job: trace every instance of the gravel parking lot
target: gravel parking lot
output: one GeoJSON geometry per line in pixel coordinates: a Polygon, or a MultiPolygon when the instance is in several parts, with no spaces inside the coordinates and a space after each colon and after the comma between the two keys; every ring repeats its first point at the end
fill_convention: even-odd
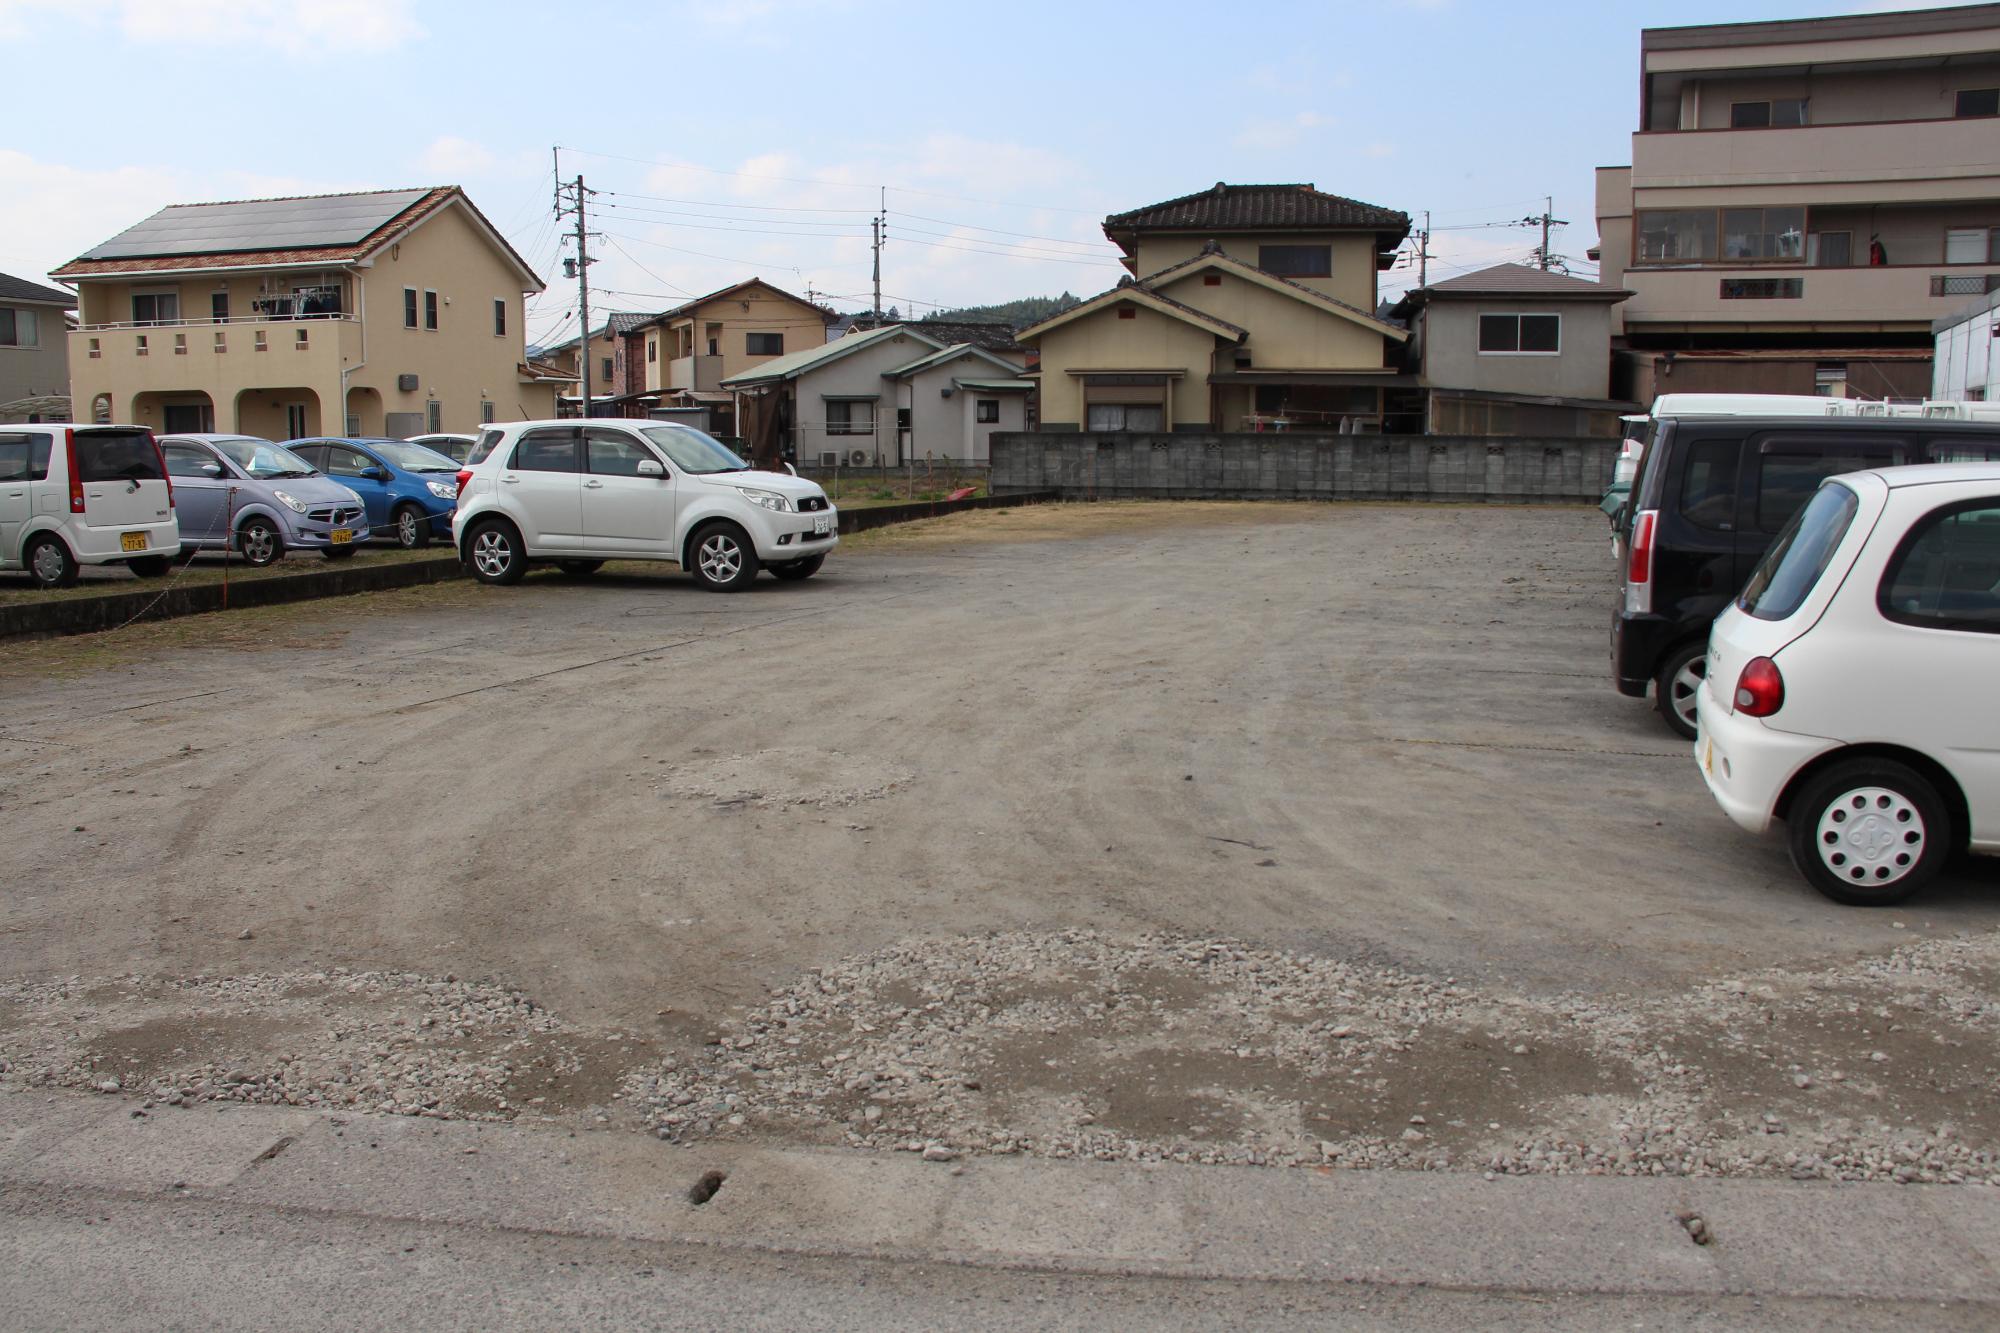
{"type": "Polygon", "coordinates": [[[1712,806],[1686,748],[1605,678],[1612,571],[1601,515],[1584,509],[1124,504],[984,512],[866,535],[809,582],[717,598],[672,573],[614,566],[586,586],[539,574],[515,590],[443,585],[0,649],[8,702],[0,733],[0,1079],[97,1087],[160,1105],[221,1097],[423,1115],[550,1118],[688,1141],[727,1135],[892,1150],[1454,1169],[1999,1181],[1999,874],[1975,865],[1893,912],[1840,909],[1803,885],[1778,844],[1748,841],[1712,806]]]}

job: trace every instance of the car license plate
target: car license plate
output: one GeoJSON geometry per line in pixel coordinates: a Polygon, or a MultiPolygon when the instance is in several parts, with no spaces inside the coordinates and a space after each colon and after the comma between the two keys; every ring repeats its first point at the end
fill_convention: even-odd
{"type": "Polygon", "coordinates": [[[143,532],[126,532],[121,534],[121,547],[124,552],[144,552],[147,548],[147,534],[143,532]]]}
{"type": "Polygon", "coordinates": [[[354,533],[351,528],[334,528],[329,531],[328,537],[331,544],[344,544],[352,542],[354,533]]]}
{"type": "Polygon", "coordinates": [[[832,517],[823,515],[815,518],[813,531],[815,535],[826,535],[832,531],[832,517]]]}

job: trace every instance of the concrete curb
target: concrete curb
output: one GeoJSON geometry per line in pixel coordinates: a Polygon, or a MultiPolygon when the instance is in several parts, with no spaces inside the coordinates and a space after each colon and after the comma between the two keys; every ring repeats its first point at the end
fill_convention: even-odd
{"type": "Polygon", "coordinates": [[[1060,1162],[990,1157],[950,1165],[891,1155],[717,1145],[689,1150],[626,1134],[218,1104],[180,1111],[76,1092],[0,1093],[0,1187],[199,1199],[214,1204],[643,1242],[730,1247],[765,1253],[898,1259],[1034,1272],[1436,1287],[1455,1290],[2000,1302],[2000,1191],[1968,1187],[1572,1177],[1482,1179],[1479,1175],[1060,1162]],[[727,1177],[708,1203],[692,1204],[688,1190],[709,1171],[727,1177]],[[1700,1215],[1713,1239],[1698,1246],[1679,1217],[1700,1215]]]}
{"type": "MultiPolygon", "coordinates": [[[[23,635],[60,635],[90,633],[118,627],[135,619],[148,622],[224,610],[225,590],[220,582],[183,585],[148,584],[141,591],[0,606],[0,639],[23,635]]],[[[448,554],[437,559],[378,564],[354,562],[298,574],[279,575],[233,582],[226,589],[227,608],[239,609],[405,587],[462,577],[462,570],[456,557],[448,554]]]]}

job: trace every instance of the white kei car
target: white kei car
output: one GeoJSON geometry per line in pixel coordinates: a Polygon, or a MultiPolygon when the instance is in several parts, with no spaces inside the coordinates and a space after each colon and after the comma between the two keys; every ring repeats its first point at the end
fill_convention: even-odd
{"type": "Polygon", "coordinates": [[[2000,464],[1970,463],[1913,466],[1846,474],[1826,480],[1768,552],[1739,598],[1718,617],[1710,636],[1707,678],[1698,692],[1696,756],[1711,792],[1733,821],[1755,834],[1785,820],[1793,863],[1816,888],[1838,901],[1862,906],[1899,902],[1918,890],[1957,852],[2000,853],[2000,464]]]}
{"type": "Polygon", "coordinates": [[[532,562],[550,561],[571,577],[587,576],[611,558],[676,561],[711,591],[739,591],[749,587],[762,567],[784,581],[810,578],[838,542],[838,515],[819,485],[794,475],[756,471],[710,435],[681,424],[641,420],[597,419],[516,422],[484,431],[461,472],[452,535],[473,577],[490,584],[516,583],[532,562]]]}

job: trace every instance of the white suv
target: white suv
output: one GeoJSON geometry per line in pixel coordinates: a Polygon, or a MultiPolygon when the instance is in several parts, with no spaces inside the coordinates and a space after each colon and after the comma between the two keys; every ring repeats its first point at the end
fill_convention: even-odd
{"type": "Polygon", "coordinates": [[[458,504],[452,520],[455,544],[476,579],[503,585],[520,580],[531,561],[551,561],[570,576],[586,576],[611,558],[675,561],[711,590],[736,592],[749,586],[762,566],[782,580],[810,578],[837,543],[838,516],[820,486],[793,475],[756,471],[715,439],[688,426],[654,421],[598,419],[585,422],[558,420],[517,422],[484,431],[459,476],[458,504]]]}
{"type": "Polygon", "coordinates": [[[81,566],[123,563],[142,578],[166,575],[181,546],[172,493],[161,450],[149,429],[140,426],[39,423],[0,426],[0,569],[25,568],[43,587],[62,587],[76,582],[81,566]]]}
{"type": "Polygon", "coordinates": [[[1838,901],[1863,905],[1894,903],[1914,893],[1960,850],[2000,854],[2000,464],[1914,465],[1827,479],[1773,545],[1740,597],[1714,622],[1697,707],[1697,758],[1711,791],[1732,820],[1753,833],[1785,819],[1793,862],[1813,885],[1838,901]]]}

